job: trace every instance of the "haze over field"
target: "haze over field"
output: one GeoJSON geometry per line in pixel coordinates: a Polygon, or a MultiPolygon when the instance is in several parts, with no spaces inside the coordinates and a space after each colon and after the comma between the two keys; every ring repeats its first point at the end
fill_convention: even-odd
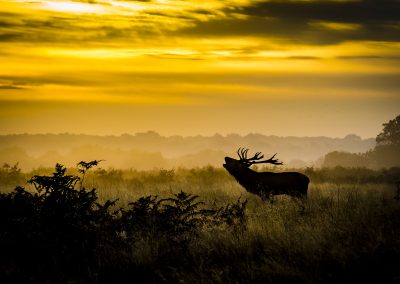
{"type": "Polygon", "coordinates": [[[323,156],[332,151],[344,151],[354,153],[366,152],[375,146],[375,139],[363,139],[355,135],[349,135],[344,138],[312,137],[289,137],[267,136],[259,134],[251,134],[244,136],[233,134],[225,136],[220,135],[183,137],[179,136],[162,136],[155,132],[146,132],[133,135],[111,136],[97,136],[64,134],[54,135],[50,134],[42,135],[10,135],[0,136],[0,165],[7,163],[12,165],[16,163],[24,170],[30,170],[41,166],[52,167],[58,162],[74,167],[79,160],[87,160],[102,159],[107,160],[100,164],[104,167],[144,169],[184,167],[188,168],[211,165],[221,167],[225,156],[229,155],[233,157],[237,156],[236,151],[239,146],[245,146],[250,148],[250,152],[262,151],[266,155],[272,155],[277,152],[280,160],[284,162],[284,167],[322,166],[323,156]]]}
{"type": "Polygon", "coordinates": [[[163,135],[205,135],[237,133],[244,135],[251,133],[285,136],[318,136],[343,137],[350,133],[355,133],[363,138],[375,137],[383,123],[396,116],[400,106],[400,5],[398,0],[352,0],[334,1],[318,0],[304,1],[252,0],[207,1],[185,0],[120,1],[116,0],[75,1],[61,0],[0,0],[0,133],[82,133],[102,135],[143,132],[153,129],[163,135]]]}

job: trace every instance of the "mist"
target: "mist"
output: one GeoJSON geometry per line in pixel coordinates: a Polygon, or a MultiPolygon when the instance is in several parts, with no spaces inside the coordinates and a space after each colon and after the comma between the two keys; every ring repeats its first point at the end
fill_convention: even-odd
{"type": "Polygon", "coordinates": [[[315,137],[290,137],[268,136],[260,134],[250,134],[243,136],[238,134],[205,136],[164,136],[152,131],[132,135],[108,136],[61,134],[46,134],[36,135],[28,134],[0,136],[0,163],[17,164],[24,170],[29,170],[39,167],[51,167],[58,163],[73,167],[78,161],[100,159],[105,160],[102,166],[126,169],[132,168],[142,170],[183,167],[187,168],[209,166],[221,167],[225,156],[237,157],[236,151],[238,147],[245,147],[255,152],[262,151],[266,156],[278,153],[279,159],[283,161],[286,167],[300,167],[321,165],[323,156],[331,151],[343,151],[353,153],[365,152],[375,147],[375,139],[363,139],[356,135],[348,135],[343,138],[315,137]]]}

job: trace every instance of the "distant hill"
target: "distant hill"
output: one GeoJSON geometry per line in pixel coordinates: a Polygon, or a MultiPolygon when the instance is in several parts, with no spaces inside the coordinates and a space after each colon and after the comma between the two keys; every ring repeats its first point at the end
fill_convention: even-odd
{"type": "Polygon", "coordinates": [[[155,132],[151,131],[143,133],[138,133],[134,135],[124,134],[120,136],[105,136],[66,134],[38,134],[0,135],[0,163],[15,164],[17,161],[22,169],[27,170],[41,166],[53,166],[57,161],[71,166],[82,160],[99,159],[105,159],[104,167],[132,168],[143,169],[181,167],[192,167],[209,165],[221,166],[225,155],[235,156],[239,146],[249,148],[251,153],[257,151],[263,152],[266,156],[278,153],[277,157],[288,166],[300,167],[308,165],[315,165],[322,156],[333,151],[343,151],[353,153],[365,152],[375,147],[375,138],[363,139],[353,134],[340,138],[318,137],[287,137],[269,136],[252,133],[244,136],[233,134],[224,136],[217,134],[210,136],[162,136],[155,132]]]}

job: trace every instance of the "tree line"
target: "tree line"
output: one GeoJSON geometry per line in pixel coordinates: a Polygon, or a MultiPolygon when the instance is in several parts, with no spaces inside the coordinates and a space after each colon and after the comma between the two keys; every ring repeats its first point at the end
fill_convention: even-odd
{"type": "Polygon", "coordinates": [[[326,167],[332,167],[339,166],[352,167],[381,168],[400,167],[400,114],[397,117],[383,124],[383,130],[376,136],[376,145],[373,149],[363,153],[351,153],[340,151],[331,152],[325,155],[323,166],[326,167]]]}

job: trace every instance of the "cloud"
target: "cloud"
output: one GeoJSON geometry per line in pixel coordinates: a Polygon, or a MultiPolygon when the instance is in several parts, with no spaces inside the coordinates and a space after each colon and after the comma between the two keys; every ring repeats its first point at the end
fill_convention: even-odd
{"type": "Polygon", "coordinates": [[[76,0],[95,5],[104,5],[105,14],[78,14],[55,11],[27,9],[10,12],[0,12],[0,44],[11,48],[17,43],[32,43],[32,46],[57,47],[88,49],[93,48],[113,49],[118,47],[141,50],[123,55],[129,58],[136,56],[145,56],[166,59],[199,60],[215,59],[220,60],[251,60],[264,59],[315,60],[329,57],[339,59],[356,59],[360,53],[364,60],[374,59],[374,55],[387,59],[388,53],[380,55],[380,52],[391,48],[390,55],[395,56],[398,52],[392,43],[400,42],[400,1],[388,0],[374,1],[370,0],[350,1],[309,0],[267,1],[219,1],[215,9],[205,1],[203,5],[197,1],[180,1],[172,2],[144,1],[149,3],[124,2],[122,6],[113,6],[115,2],[76,0]],[[323,48],[349,41],[360,41],[357,48],[345,50],[342,46],[333,52],[324,53],[323,48]],[[374,41],[393,42],[380,45],[380,50],[374,48],[361,50],[362,41],[374,41]],[[296,51],[296,47],[309,44],[313,50],[316,46],[322,51],[308,52],[296,51]],[[267,51],[276,52],[277,56],[270,56],[267,51]],[[138,9],[129,10],[129,4],[138,9]],[[173,52],[187,49],[188,52],[173,52]]]}
{"type": "MultiPolygon", "coordinates": [[[[0,41],[62,42],[75,40],[96,41],[104,41],[116,39],[131,39],[137,37],[156,37],[162,34],[178,34],[182,36],[256,36],[277,38],[316,44],[327,44],[351,40],[400,41],[400,1],[388,0],[375,1],[371,0],[357,1],[275,1],[257,2],[247,6],[231,6],[214,10],[185,6],[180,9],[162,9],[150,8],[130,17],[115,15],[111,17],[95,15],[88,15],[83,17],[85,25],[82,26],[82,16],[72,15],[67,15],[47,17],[36,17],[13,13],[0,13],[0,41]],[[125,23],[122,26],[115,25],[114,20],[125,23]]],[[[79,1],[77,2],[98,3],[93,1],[79,1]]]]}
{"type": "Polygon", "coordinates": [[[315,0],[313,1],[270,1],[260,2],[252,6],[247,7],[243,9],[243,13],[247,15],[278,18],[296,22],[306,22],[312,20],[317,20],[347,23],[369,23],[393,21],[400,21],[400,3],[396,0],[371,0],[349,1],[329,1],[315,0]]]}
{"type": "Polygon", "coordinates": [[[62,14],[52,13],[55,15],[43,14],[40,13],[36,14],[0,13],[0,42],[21,42],[44,43],[63,43],[68,44],[73,43],[86,44],[102,42],[106,42],[125,41],[134,42],[138,39],[150,37],[156,37],[160,34],[162,29],[168,29],[167,25],[161,28],[157,21],[153,22],[147,19],[140,17],[130,17],[118,15],[89,15],[83,16],[71,14],[62,14]]]}
{"type": "Polygon", "coordinates": [[[25,88],[14,85],[1,85],[0,83],[0,90],[14,90],[25,89],[25,88]]]}
{"type": "Polygon", "coordinates": [[[400,2],[395,0],[386,0],[376,1],[372,0],[356,1],[317,1],[271,1],[259,2],[249,6],[226,9],[227,17],[205,21],[194,22],[192,27],[185,28],[179,31],[182,35],[221,36],[258,36],[282,39],[297,42],[312,44],[332,44],[350,40],[395,41],[400,41],[400,2]]]}
{"type": "Polygon", "coordinates": [[[361,56],[353,55],[351,56],[339,56],[335,57],[338,59],[349,60],[361,60],[378,59],[382,59],[384,58],[393,60],[394,59],[398,59],[395,57],[385,57],[377,55],[363,55],[361,56]]]}
{"type": "Polygon", "coordinates": [[[296,56],[290,56],[283,58],[285,59],[289,59],[289,60],[293,59],[298,60],[317,60],[322,59],[321,57],[313,56],[298,56],[294,55],[296,56]]]}
{"type": "Polygon", "coordinates": [[[83,72],[58,74],[60,73],[49,73],[45,75],[37,76],[0,76],[0,88],[5,89],[19,89],[38,86],[51,85],[78,87],[107,88],[112,87],[114,91],[117,86],[124,86],[131,90],[139,87],[139,89],[143,87],[159,91],[161,85],[161,92],[165,91],[169,88],[190,86],[199,90],[209,86],[236,86],[285,88],[290,85],[293,88],[305,89],[311,87],[333,89],[381,90],[392,91],[396,91],[400,89],[399,73],[389,74],[381,74],[377,73],[365,74],[360,73],[346,74],[302,74],[294,72],[286,73],[249,73],[245,72],[241,73],[223,74],[216,72],[210,72],[206,74],[201,72],[196,72],[188,73],[183,71],[171,73],[165,72],[152,72],[151,74],[144,72],[115,72],[100,71],[92,72],[89,77],[83,72]]]}
{"type": "Polygon", "coordinates": [[[48,85],[53,85],[76,86],[93,86],[99,82],[99,80],[91,79],[85,77],[83,73],[78,75],[69,73],[70,74],[53,74],[49,74],[35,75],[28,76],[10,75],[0,75],[0,82],[7,82],[2,85],[8,87],[3,89],[23,89],[30,86],[30,87],[48,85]]]}
{"type": "Polygon", "coordinates": [[[353,40],[386,41],[396,42],[400,41],[400,1],[394,0],[326,1],[320,0],[302,1],[298,0],[292,1],[250,1],[246,4],[228,1],[214,9],[205,5],[201,6],[191,5],[190,1],[176,5],[153,5],[151,1],[135,1],[139,2],[148,2],[139,10],[129,10],[129,8],[117,8],[106,2],[80,0],[76,2],[85,2],[89,5],[103,5],[107,14],[87,14],[83,15],[56,11],[51,14],[41,11],[27,13],[9,12],[0,12],[0,42],[51,42],[70,43],[78,41],[82,43],[105,42],[130,42],[143,39],[156,39],[160,37],[226,37],[247,36],[283,40],[298,43],[317,45],[322,44],[334,44],[353,40]]]}

